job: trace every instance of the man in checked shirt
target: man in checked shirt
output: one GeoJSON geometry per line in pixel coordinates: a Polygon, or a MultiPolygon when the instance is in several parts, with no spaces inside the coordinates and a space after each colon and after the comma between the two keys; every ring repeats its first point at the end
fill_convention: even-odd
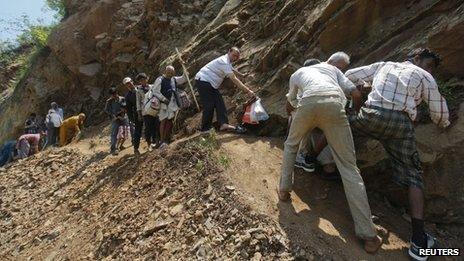
{"type": "Polygon", "coordinates": [[[380,62],[349,70],[344,75],[358,86],[368,83],[372,85],[372,89],[364,106],[357,116],[352,116],[350,123],[354,131],[362,135],[366,135],[380,141],[391,159],[392,163],[394,181],[408,188],[410,208],[412,220],[412,232],[411,245],[408,252],[410,256],[416,260],[425,260],[429,257],[419,254],[419,248],[433,248],[436,244],[436,239],[424,232],[423,210],[424,206],[423,185],[421,164],[417,150],[413,124],[417,115],[417,106],[424,100],[428,105],[432,121],[440,127],[445,128],[450,125],[448,108],[445,100],[439,92],[438,87],[431,73],[440,62],[440,58],[434,53],[427,49],[418,49],[411,52],[407,61],[399,63],[395,62],[380,62]]]}

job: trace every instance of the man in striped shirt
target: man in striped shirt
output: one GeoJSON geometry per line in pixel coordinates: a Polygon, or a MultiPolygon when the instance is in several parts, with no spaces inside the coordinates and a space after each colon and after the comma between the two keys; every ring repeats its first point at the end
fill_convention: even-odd
{"type": "Polygon", "coordinates": [[[423,191],[422,170],[416,144],[413,123],[417,116],[417,107],[424,100],[428,105],[432,121],[443,129],[449,125],[449,114],[446,102],[439,92],[438,87],[431,73],[440,61],[439,56],[427,49],[416,49],[409,56],[409,60],[401,63],[391,62],[380,62],[346,71],[345,75],[356,85],[372,84],[372,89],[364,106],[357,116],[353,116],[350,120],[351,125],[355,132],[369,136],[380,141],[388,154],[392,161],[393,175],[395,181],[409,189],[409,196],[413,235],[411,239],[410,256],[417,260],[426,260],[427,256],[419,255],[419,248],[430,248],[434,246],[436,241],[433,237],[425,233],[424,229],[423,212],[424,200],[423,191]]]}

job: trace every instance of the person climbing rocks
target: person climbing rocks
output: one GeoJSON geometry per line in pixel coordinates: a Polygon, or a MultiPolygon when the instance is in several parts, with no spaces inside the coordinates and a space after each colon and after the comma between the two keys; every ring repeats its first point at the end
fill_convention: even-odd
{"type": "Polygon", "coordinates": [[[200,96],[200,101],[203,107],[201,129],[202,133],[208,131],[212,128],[212,123],[215,110],[216,112],[216,116],[220,126],[220,131],[234,131],[238,133],[243,133],[244,129],[238,126],[236,127],[229,124],[227,110],[222,96],[218,89],[225,78],[228,77],[237,87],[241,89],[250,96],[254,97],[255,93],[248,87],[241,82],[237,76],[244,78],[246,76],[235,70],[232,64],[240,59],[240,50],[236,47],[231,47],[228,53],[210,62],[202,68],[200,70],[195,77],[195,87],[198,91],[200,96]]]}
{"type": "Polygon", "coordinates": [[[372,84],[372,89],[367,100],[358,115],[354,116],[350,119],[352,128],[360,135],[365,135],[380,141],[392,161],[393,178],[396,183],[408,189],[412,229],[411,243],[408,253],[414,260],[426,260],[427,256],[418,254],[420,248],[433,248],[436,244],[436,239],[424,231],[424,213],[423,172],[415,138],[414,125],[417,115],[417,108],[424,100],[428,106],[432,121],[441,128],[447,128],[450,124],[447,103],[439,91],[436,81],[431,74],[440,62],[439,55],[425,48],[412,50],[408,56],[408,60],[404,62],[379,62],[369,65],[352,69],[346,72],[346,77],[357,85],[372,84]]]}
{"type": "Polygon", "coordinates": [[[148,149],[150,150],[158,146],[159,138],[159,125],[160,125],[158,116],[148,115],[150,114],[145,113],[144,108],[147,101],[146,94],[151,90],[152,86],[148,84],[149,77],[145,73],[141,73],[137,75],[136,79],[139,84],[137,91],[137,97],[136,95],[137,103],[137,112],[139,120],[143,120],[145,128],[144,132],[146,143],[147,141],[148,149]]]}
{"type": "Polygon", "coordinates": [[[17,152],[16,147],[17,141],[15,140],[9,140],[4,143],[0,150],[0,167],[2,167],[11,162],[17,158],[17,152]]]}
{"type": "Polygon", "coordinates": [[[180,103],[177,91],[178,86],[186,83],[187,79],[185,75],[179,76],[175,76],[175,68],[170,65],[166,67],[163,75],[157,78],[154,84],[154,92],[161,93],[161,102],[160,109],[158,114],[160,122],[160,134],[161,144],[160,149],[165,148],[170,141],[172,132],[173,124],[173,120],[176,114],[180,107],[180,103]]]}
{"type": "Polygon", "coordinates": [[[59,108],[57,103],[52,101],[51,105],[51,109],[49,110],[45,121],[47,129],[47,139],[43,149],[45,149],[49,146],[56,146],[58,141],[59,129],[63,122],[63,112],[61,108],[59,108]]]}
{"type": "Polygon", "coordinates": [[[126,104],[124,97],[118,95],[116,87],[112,86],[109,90],[109,94],[110,96],[105,105],[105,111],[109,116],[111,120],[110,141],[110,153],[116,156],[119,152],[118,141],[118,135],[120,127],[127,121],[126,116],[125,108],[126,104]]]}
{"type": "Polygon", "coordinates": [[[40,132],[40,130],[37,118],[37,114],[35,113],[31,113],[25,122],[25,126],[24,133],[27,134],[36,134],[40,132]]]}
{"type": "Polygon", "coordinates": [[[349,65],[349,56],[342,52],[336,52],[326,62],[297,70],[290,78],[289,85],[289,91],[287,95],[287,111],[296,110],[284,147],[284,155],[278,195],[281,201],[289,201],[292,189],[294,164],[299,145],[302,139],[316,127],[320,129],[326,134],[328,142],[333,150],[336,164],[341,174],[345,192],[354,222],[356,235],[364,241],[364,248],[369,254],[377,251],[382,243],[377,234],[372,218],[364,183],[356,164],[356,160],[353,140],[347,117],[345,112],[346,96],[351,96],[358,110],[360,105],[360,94],[355,85],[340,71],[349,65]],[[302,97],[297,97],[299,92],[302,97]]]}
{"type": "Polygon", "coordinates": [[[133,81],[130,77],[127,77],[122,80],[124,85],[128,90],[125,96],[126,104],[126,109],[131,131],[132,143],[134,150],[134,154],[140,154],[139,149],[140,144],[140,140],[142,136],[143,124],[143,120],[139,120],[137,109],[137,99],[136,97],[137,93],[137,89],[133,81]]]}
{"type": "MultiPolygon", "coordinates": [[[[315,164],[308,161],[307,160],[309,152],[310,138],[311,135],[305,135],[307,136],[301,140],[295,162],[295,167],[300,168],[307,172],[314,172],[315,170],[315,164]]],[[[317,59],[313,58],[309,58],[311,59],[308,59],[304,62],[303,67],[307,67],[321,63],[321,61],[317,59]]],[[[291,110],[287,112],[289,119],[290,124],[288,124],[288,129],[291,124],[291,120],[294,115],[295,111],[291,110]]],[[[299,93],[297,97],[301,100],[301,97],[302,93],[299,93]]]]}
{"type": "Polygon", "coordinates": [[[39,152],[41,150],[40,149],[39,145],[41,141],[45,136],[45,132],[39,132],[41,133],[33,134],[25,134],[19,137],[19,138],[16,144],[16,148],[18,152],[18,156],[21,160],[22,159],[26,158],[39,152]]]}
{"type": "Polygon", "coordinates": [[[59,138],[60,146],[64,146],[74,140],[75,141],[79,140],[81,136],[81,131],[86,117],[84,113],[80,113],[79,115],[73,116],[68,118],[64,120],[60,128],[59,133],[59,138]]]}

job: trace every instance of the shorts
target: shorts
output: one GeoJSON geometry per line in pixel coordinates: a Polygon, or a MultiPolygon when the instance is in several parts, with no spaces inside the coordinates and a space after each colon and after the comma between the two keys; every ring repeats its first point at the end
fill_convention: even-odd
{"type": "Polygon", "coordinates": [[[396,183],[408,187],[415,186],[423,189],[423,180],[422,176],[423,172],[417,148],[413,124],[406,112],[385,109],[374,106],[363,107],[358,115],[349,117],[351,126],[355,135],[367,136],[378,140],[383,146],[392,161],[393,179],[396,183]]]}

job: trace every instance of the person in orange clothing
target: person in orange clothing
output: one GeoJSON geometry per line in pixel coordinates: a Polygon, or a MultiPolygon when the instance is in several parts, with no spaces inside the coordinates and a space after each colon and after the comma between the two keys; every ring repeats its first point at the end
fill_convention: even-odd
{"type": "Polygon", "coordinates": [[[84,113],[80,113],[79,115],[75,116],[73,116],[63,121],[63,122],[60,128],[60,132],[59,136],[60,146],[64,146],[70,142],[74,139],[76,140],[79,139],[85,118],[86,117],[84,113]]]}

